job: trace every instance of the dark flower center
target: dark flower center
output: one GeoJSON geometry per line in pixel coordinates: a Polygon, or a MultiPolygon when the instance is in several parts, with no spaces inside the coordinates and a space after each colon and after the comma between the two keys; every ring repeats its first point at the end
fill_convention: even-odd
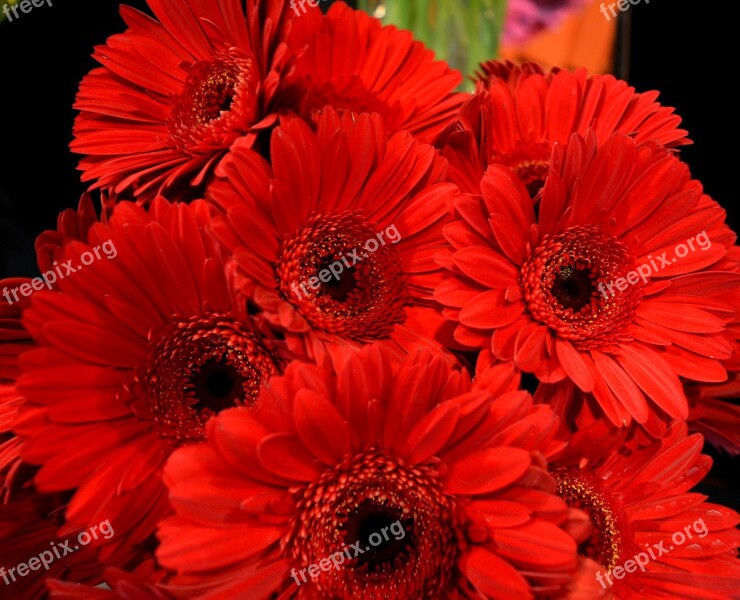
{"type": "Polygon", "coordinates": [[[406,531],[411,531],[414,523],[409,519],[403,519],[403,514],[396,507],[377,504],[369,501],[362,504],[347,518],[346,523],[345,544],[350,545],[357,541],[361,541],[360,546],[365,549],[365,553],[360,555],[351,568],[366,568],[369,573],[379,572],[389,568],[393,569],[397,559],[407,559],[413,549],[410,537],[406,537],[406,531]]]}
{"type": "Polygon", "coordinates": [[[297,103],[296,111],[309,121],[325,107],[330,106],[341,114],[346,112],[355,114],[368,113],[377,113],[381,115],[388,130],[395,131],[407,116],[409,108],[399,105],[391,107],[373,91],[367,89],[364,83],[356,77],[338,77],[334,81],[318,84],[311,77],[300,81],[293,92],[297,103]]]}
{"type": "Polygon", "coordinates": [[[542,160],[538,161],[523,161],[515,166],[514,169],[518,177],[522,180],[526,187],[531,198],[535,198],[544,185],[549,168],[549,160],[542,160]]]}
{"type": "Polygon", "coordinates": [[[522,266],[521,285],[527,308],[532,317],[551,328],[557,335],[572,342],[579,348],[608,348],[612,344],[627,338],[626,328],[632,322],[641,298],[641,282],[616,288],[616,283],[622,280],[634,267],[634,261],[627,248],[616,239],[603,235],[597,227],[575,226],[556,236],[545,236],[522,266]]]}
{"type": "Polygon", "coordinates": [[[334,469],[327,470],[321,478],[298,495],[298,510],[285,546],[291,551],[298,570],[341,552],[344,556],[342,568],[323,571],[311,581],[320,598],[364,597],[397,600],[444,597],[453,577],[459,547],[463,539],[463,521],[458,515],[454,501],[443,492],[438,473],[429,467],[409,467],[375,450],[368,450],[334,469]]]}
{"type": "MultiPolygon", "coordinates": [[[[320,288],[319,295],[328,295],[335,301],[340,304],[345,303],[349,300],[351,293],[359,287],[359,283],[356,279],[353,270],[348,269],[337,276],[339,277],[333,277],[320,288]]],[[[334,255],[335,260],[330,263],[327,259],[317,267],[316,274],[329,269],[337,261],[334,255]]]]}
{"type": "Polygon", "coordinates": [[[186,116],[189,120],[191,125],[205,124],[221,116],[221,111],[228,111],[232,103],[239,72],[237,66],[233,64],[203,63],[196,63],[190,73],[186,82],[188,94],[182,97],[182,108],[187,109],[186,116]]]}
{"type": "Polygon", "coordinates": [[[551,290],[552,294],[562,307],[578,312],[590,303],[594,289],[594,275],[590,270],[587,263],[575,260],[573,264],[561,265],[555,270],[551,290]]]}
{"type": "Polygon", "coordinates": [[[569,507],[582,510],[588,514],[594,526],[593,532],[588,540],[584,541],[579,549],[579,554],[584,554],[609,570],[618,565],[620,561],[620,548],[622,540],[620,523],[617,514],[603,494],[598,491],[590,481],[576,472],[562,471],[554,474],[557,482],[558,494],[565,500],[569,507]]]}
{"type": "Polygon", "coordinates": [[[494,161],[512,169],[528,190],[530,197],[534,199],[542,188],[546,179],[549,170],[551,149],[549,144],[542,143],[538,144],[525,144],[510,153],[494,157],[494,161]]]}
{"type": "Polygon", "coordinates": [[[200,61],[190,65],[182,93],[174,99],[168,127],[174,143],[185,150],[194,151],[229,145],[239,135],[245,133],[256,116],[256,92],[251,58],[241,56],[234,52],[220,54],[210,61],[200,61]]]}
{"type": "Polygon", "coordinates": [[[158,333],[156,342],[152,342],[151,361],[138,369],[135,384],[141,388],[134,410],[140,417],[152,419],[158,423],[161,435],[183,442],[198,441],[204,437],[206,423],[210,417],[227,408],[252,405],[257,398],[262,384],[278,371],[278,357],[260,336],[245,324],[222,315],[213,315],[179,322],[158,333]]]}
{"type": "Polygon", "coordinates": [[[411,299],[405,288],[400,255],[391,240],[387,239],[381,227],[363,220],[359,215],[344,213],[335,215],[316,215],[310,218],[308,224],[283,241],[275,269],[277,284],[281,295],[297,309],[315,330],[359,341],[369,341],[388,337],[395,325],[405,320],[404,307],[411,299]]]}
{"type": "Polygon", "coordinates": [[[214,412],[219,412],[224,409],[238,405],[242,399],[245,382],[239,368],[223,359],[212,359],[203,364],[200,370],[194,373],[190,378],[191,388],[198,401],[196,407],[200,410],[210,410],[214,412]]]}

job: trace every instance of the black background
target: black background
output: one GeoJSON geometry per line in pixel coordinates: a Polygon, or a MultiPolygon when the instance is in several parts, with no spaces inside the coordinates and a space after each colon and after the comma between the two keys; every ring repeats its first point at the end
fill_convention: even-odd
{"type": "MultiPolygon", "coordinates": [[[[55,225],[59,210],[75,206],[84,188],[75,167],[77,158],[68,151],[74,114],[71,108],[80,78],[96,65],[90,57],[93,46],[104,42],[109,35],[124,30],[118,11],[118,0],[53,0],[53,6],[42,5],[10,22],[0,23],[1,99],[0,110],[0,276],[37,274],[32,248],[35,235],[55,225]]],[[[737,37],[734,15],[730,14],[732,4],[719,1],[645,0],[628,10],[628,19],[623,19],[619,47],[628,81],[640,91],[661,89],[661,103],[676,107],[695,144],[681,152],[695,176],[703,182],[706,190],[727,209],[730,224],[737,232],[740,214],[735,195],[738,170],[735,146],[738,139],[737,101],[734,89],[736,76],[734,43],[737,37]]],[[[726,484],[735,472],[733,461],[722,457],[704,487],[718,503],[737,504],[726,484]]],[[[128,0],[128,4],[145,10],[144,0],[128,0]]],[[[324,9],[331,3],[326,0],[321,3],[324,9]]]]}

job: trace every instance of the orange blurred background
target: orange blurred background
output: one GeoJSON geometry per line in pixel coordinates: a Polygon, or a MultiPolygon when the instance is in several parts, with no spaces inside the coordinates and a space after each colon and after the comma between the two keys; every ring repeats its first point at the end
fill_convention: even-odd
{"type": "Polygon", "coordinates": [[[540,33],[522,46],[502,45],[500,57],[517,62],[531,60],[548,67],[557,66],[567,68],[586,67],[590,73],[609,73],[613,71],[615,39],[617,34],[617,18],[607,21],[600,9],[600,0],[569,16],[558,28],[540,33]]]}

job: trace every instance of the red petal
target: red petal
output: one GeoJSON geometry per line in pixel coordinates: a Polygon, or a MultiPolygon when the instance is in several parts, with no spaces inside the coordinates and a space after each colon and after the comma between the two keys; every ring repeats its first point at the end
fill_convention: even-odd
{"type": "Polygon", "coordinates": [[[263,439],[257,447],[257,456],[262,466],[274,473],[289,480],[312,481],[319,476],[322,470],[315,460],[308,453],[306,449],[294,435],[287,433],[276,433],[263,439]]]}
{"type": "Polygon", "coordinates": [[[483,598],[494,600],[527,600],[533,598],[529,585],[520,572],[513,568],[510,564],[484,548],[474,547],[460,559],[460,568],[483,598]]]}
{"type": "Polygon", "coordinates": [[[618,362],[647,395],[672,417],[686,420],[688,416],[688,405],[680,381],[668,364],[661,356],[640,346],[634,345],[624,345],[620,348],[621,352],[617,357],[618,362]]]}
{"type": "Polygon", "coordinates": [[[575,565],[577,550],[576,541],[563,530],[551,523],[544,521],[533,521],[526,524],[508,529],[500,529],[493,532],[491,536],[496,545],[497,551],[517,564],[529,569],[564,567],[575,565]]]}
{"type": "Polygon", "coordinates": [[[305,389],[298,392],[295,400],[294,409],[297,432],[305,446],[320,460],[329,465],[335,465],[341,462],[345,455],[351,451],[350,436],[346,421],[340,414],[334,405],[327,400],[324,396],[312,390],[305,389]]]}
{"type": "Polygon", "coordinates": [[[452,258],[454,265],[460,269],[464,274],[476,281],[490,288],[505,288],[517,282],[518,270],[512,263],[490,248],[482,246],[474,246],[461,249],[454,253],[452,258]]]}
{"type": "Polygon", "coordinates": [[[501,447],[496,447],[470,454],[448,465],[445,486],[446,491],[451,494],[469,495],[482,494],[498,490],[514,482],[525,474],[531,463],[530,453],[519,448],[501,447]]]}
{"type": "Polygon", "coordinates": [[[560,338],[556,338],[555,341],[557,357],[562,368],[578,387],[585,392],[591,392],[595,384],[593,374],[586,361],[589,359],[581,354],[573,347],[571,343],[560,338]]]}
{"type": "Polygon", "coordinates": [[[638,423],[645,423],[649,414],[649,409],[644,396],[632,378],[612,358],[597,351],[592,351],[591,355],[596,367],[606,383],[619,401],[629,412],[638,423]]]}
{"type": "Polygon", "coordinates": [[[504,300],[504,290],[493,290],[481,293],[464,306],[459,315],[459,319],[462,324],[473,329],[489,329],[501,327],[513,323],[524,311],[524,305],[520,302],[510,303],[504,300]]]}
{"type": "Polygon", "coordinates": [[[532,513],[526,506],[518,502],[503,500],[485,500],[477,499],[472,501],[467,505],[466,510],[469,513],[479,513],[489,526],[493,528],[511,527],[524,524],[531,519],[532,513]]]}
{"type": "Polygon", "coordinates": [[[203,571],[241,563],[252,557],[280,538],[282,532],[280,527],[265,526],[255,521],[246,527],[231,526],[226,528],[200,527],[174,517],[163,522],[159,529],[158,536],[162,542],[157,552],[157,557],[161,564],[172,569],[182,568],[186,566],[190,569],[203,571]]]}
{"type": "Polygon", "coordinates": [[[437,407],[421,419],[413,428],[408,435],[407,441],[402,447],[400,451],[409,464],[420,464],[436,454],[449,440],[457,425],[460,408],[456,402],[447,401],[437,407]]]}

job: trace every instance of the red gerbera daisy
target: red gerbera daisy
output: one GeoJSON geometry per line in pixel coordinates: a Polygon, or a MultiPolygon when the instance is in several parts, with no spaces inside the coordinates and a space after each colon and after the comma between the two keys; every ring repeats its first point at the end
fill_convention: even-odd
{"type": "Polygon", "coordinates": [[[444,135],[444,154],[450,161],[450,176],[465,192],[479,193],[483,174],[489,165],[500,165],[511,169],[525,185],[533,198],[541,188],[547,173],[552,148],[555,143],[566,143],[573,133],[585,134],[591,128],[602,145],[614,131],[631,136],[639,143],[652,140],[663,146],[672,147],[690,143],[686,137],[687,132],[678,128],[681,119],[670,109],[657,103],[658,92],[636,93],[634,89],[611,75],[588,76],[584,68],[575,72],[556,70],[546,73],[537,64],[529,63],[520,66],[492,61],[482,65],[483,72],[475,93],[461,109],[458,122],[444,135]]]}
{"type": "Polygon", "coordinates": [[[310,120],[314,112],[329,104],[339,110],[350,110],[357,113],[374,112],[381,114],[389,131],[410,130],[421,142],[432,143],[444,127],[451,122],[467,95],[452,92],[462,81],[462,76],[443,61],[435,61],[433,51],[414,39],[411,33],[392,26],[381,26],[380,22],[361,11],[352,10],[343,2],[337,2],[324,17],[319,11],[313,11],[296,20],[287,42],[293,54],[300,55],[293,70],[285,79],[286,88],[283,103],[310,120]]]}
{"type": "MultiPolygon", "coordinates": [[[[740,330],[737,310],[740,306],[740,288],[737,281],[730,279],[712,281],[698,279],[696,287],[707,301],[705,305],[721,303],[735,308],[735,319],[727,325],[727,331],[731,339],[735,339],[733,356],[721,363],[729,374],[729,379],[720,383],[699,383],[707,376],[706,365],[692,360],[684,360],[677,356],[677,350],[671,346],[665,347],[665,357],[676,365],[683,377],[699,381],[684,381],[684,390],[689,406],[688,424],[690,431],[702,433],[707,442],[734,455],[740,453],[740,408],[736,403],[740,395],[740,379],[738,375],[740,368],[740,330]]],[[[609,427],[598,422],[606,417],[593,394],[581,392],[569,379],[555,384],[540,384],[534,396],[535,401],[547,403],[560,416],[565,436],[592,427],[609,427]]],[[[639,447],[646,445],[663,436],[667,427],[673,422],[670,416],[655,405],[644,423],[632,428],[626,438],[639,447]]],[[[737,258],[740,247],[733,247],[724,259],[712,267],[715,272],[739,273],[737,258]]]]}
{"type": "Polygon", "coordinates": [[[273,132],[271,149],[272,167],[252,149],[236,148],[216,172],[220,177],[210,186],[206,197],[226,214],[214,220],[214,233],[234,255],[247,294],[271,321],[285,330],[290,342],[304,344],[312,358],[323,360],[325,344],[330,352],[343,353],[341,343],[362,343],[387,339],[396,349],[430,343],[422,335],[434,335],[442,320],[437,305],[430,296],[443,271],[432,258],[444,241],[441,230],[449,215],[448,205],[457,194],[457,187],[443,181],[445,163],[431,146],[421,145],[407,132],[399,132],[389,137],[379,115],[340,115],[330,108],[319,117],[315,134],[302,119],[288,118],[273,132]]]}
{"type": "Polygon", "coordinates": [[[84,181],[95,181],[94,187],[113,187],[118,193],[135,186],[136,196],[150,200],[157,190],[168,189],[178,184],[201,184],[224,153],[236,140],[245,136],[248,143],[253,143],[256,132],[274,122],[272,99],[289,62],[284,40],[294,15],[284,0],[247,0],[245,16],[242,0],[149,0],[157,21],[125,5],[120,11],[129,29],[125,33],[112,36],[105,46],[97,47],[94,57],[104,66],[93,71],[83,79],[75,105],[81,112],[75,123],[72,150],[85,155],[80,163],[84,181]]]}
{"type": "Polygon", "coordinates": [[[59,213],[57,220],[56,229],[45,231],[38,235],[34,244],[39,272],[44,273],[54,270],[56,254],[63,245],[71,241],[80,241],[87,242],[89,229],[99,221],[105,223],[111,215],[116,202],[116,197],[105,193],[101,194],[100,202],[102,209],[99,218],[90,193],[83,193],[76,210],[69,208],[59,213]]]}
{"type": "Polygon", "coordinates": [[[26,462],[42,466],[34,481],[39,489],[47,492],[75,490],[66,513],[67,530],[109,520],[117,532],[100,554],[108,564],[121,564],[135,552],[145,550],[158,520],[168,513],[169,507],[161,478],[161,467],[176,446],[202,440],[206,420],[225,407],[251,404],[263,382],[279,369],[276,350],[245,313],[244,306],[235,300],[225,278],[221,252],[207,233],[211,221],[207,204],[171,205],[158,198],[148,212],[129,203],[120,203],[107,224],[96,224],[84,233],[83,240],[68,239],[53,253],[56,263],[80,268],[58,280],[54,291],[36,291],[22,321],[40,348],[21,354],[22,374],[16,385],[26,401],[15,429],[25,439],[21,455],[26,462]]]}
{"type": "Polygon", "coordinates": [[[738,275],[713,268],[733,244],[736,236],[724,225],[725,211],[701,193],[700,183],[690,180],[688,168],[667,151],[615,134],[598,150],[595,137],[574,135],[567,147],[555,146],[537,217],[528,192],[508,168],[490,166],[482,183],[483,197],[462,197],[456,201],[457,220],[444,229],[452,250],[440,259],[453,276],[436,289],[435,297],[448,307],[447,316],[458,323],[453,337],[461,344],[492,351],[497,360],[507,361],[549,383],[570,379],[584,392],[592,392],[612,423],[621,427],[633,419],[644,424],[651,414],[649,399],[671,417],[685,419],[689,412],[679,376],[706,382],[724,381],[726,373],[719,360],[728,358],[736,346],[724,329],[733,316],[733,308],[715,298],[715,289],[738,285],[738,275]]]}
{"type": "Polygon", "coordinates": [[[710,470],[711,458],[700,454],[704,439],[699,435],[686,436],[686,426],[676,424],[664,439],[641,451],[612,451],[607,457],[591,460],[573,448],[569,450],[569,459],[580,466],[565,466],[555,471],[560,495],[572,506],[589,513],[594,529],[582,541],[580,552],[599,565],[591,576],[600,586],[611,597],[627,600],[646,598],[692,598],[710,600],[729,600],[736,597],[740,584],[740,563],[737,559],[737,548],[740,544],[740,533],[735,527],[740,521],[740,516],[729,508],[705,502],[706,496],[688,491],[710,470]]]}
{"type": "Polygon", "coordinates": [[[415,353],[397,367],[377,344],[353,353],[338,373],[297,362],[264,387],[256,410],[228,410],[208,424],[208,443],[181,449],[169,461],[165,473],[176,514],[161,525],[158,558],[164,566],[179,571],[169,587],[188,597],[229,598],[246,595],[255,600],[271,598],[336,599],[372,598],[415,600],[434,598],[532,598],[535,593],[550,594],[566,583],[575,564],[575,542],[560,528],[568,509],[555,495],[545,458],[561,445],[552,439],[557,423],[548,407],[534,407],[527,392],[512,392],[495,399],[487,390],[471,391],[469,378],[438,356],[426,351],[415,353]]]}

